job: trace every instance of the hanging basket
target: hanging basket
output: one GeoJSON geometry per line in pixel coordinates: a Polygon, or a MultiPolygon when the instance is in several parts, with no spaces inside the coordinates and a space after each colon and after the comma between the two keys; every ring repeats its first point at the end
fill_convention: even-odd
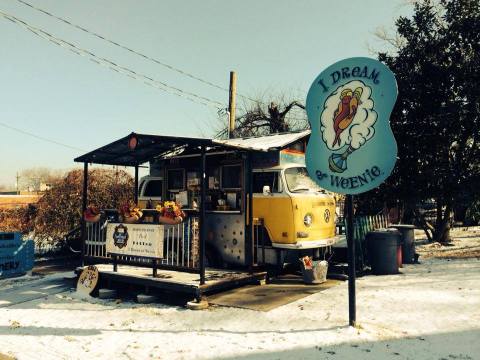
{"type": "Polygon", "coordinates": [[[83,214],[83,216],[84,220],[88,223],[95,223],[99,221],[101,217],[101,213],[97,207],[93,205],[89,205],[85,210],[83,214]]]}
{"type": "Polygon", "coordinates": [[[90,215],[84,214],[84,220],[88,223],[95,223],[99,221],[101,217],[101,214],[94,215],[90,215]]]}
{"type": "Polygon", "coordinates": [[[164,216],[159,216],[158,221],[160,224],[175,225],[179,224],[183,222],[183,218],[179,216],[175,217],[175,218],[164,216]]]}

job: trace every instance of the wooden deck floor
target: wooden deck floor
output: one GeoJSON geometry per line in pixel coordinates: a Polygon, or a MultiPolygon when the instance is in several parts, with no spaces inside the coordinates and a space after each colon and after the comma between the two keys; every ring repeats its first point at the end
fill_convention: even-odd
{"type": "MultiPolygon", "coordinates": [[[[157,270],[157,276],[153,277],[151,268],[147,268],[127,265],[118,265],[117,272],[114,272],[112,264],[97,264],[100,275],[100,279],[110,281],[139,285],[191,294],[198,296],[205,294],[232,288],[243,285],[256,283],[266,278],[266,272],[256,272],[252,273],[240,271],[235,271],[219,269],[206,269],[205,276],[205,284],[201,285],[199,274],[168,270],[157,270]]],[[[83,269],[78,268],[77,273],[83,269]]]]}

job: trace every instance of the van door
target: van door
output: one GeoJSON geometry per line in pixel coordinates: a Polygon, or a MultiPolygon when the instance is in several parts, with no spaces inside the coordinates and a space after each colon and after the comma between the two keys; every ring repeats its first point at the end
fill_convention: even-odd
{"type": "Polygon", "coordinates": [[[253,190],[254,194],[253,203],[253,214],[254,218],[263,219],[266,230],[272,243],[286,243],[290,238],[294,238],[293,210],[290,196],[284,191],[284,187],[281,176],[280,170],[262,170],[253,172],[253,190]],[[270,194],[263,194],[264,186],[270,186],[270,194]]]}

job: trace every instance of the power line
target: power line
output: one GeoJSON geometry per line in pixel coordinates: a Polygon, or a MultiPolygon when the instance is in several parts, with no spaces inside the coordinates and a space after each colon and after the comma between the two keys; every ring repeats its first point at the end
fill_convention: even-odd
{"type": "Polygon", "coordinates": [[[134,79],[139,80],[148,85],[161,90],[206,106],[212,106],[217,109],[225,107],[222,103],[194,93],[186,91],[150,77],[120,65],[106,58],[97,55],[90,51],[79,47],[74,44],[54,36],[51,34],[43,30],[33,26],[22,20],[12,15],[0,11],[0,16],[1,16],[10,21],[25,28],[36,35],[58,46],[67,48],[70,51],[80,56],[83,56],[88,58],[95,63],[106,67],[114,71],[134,79]]]}
{"type": "Polygon", "coordinates": [[[77,151],[86,152],[86,150],[82,149],[72,146],[47,138],[29,132],[15,127],[13,127],[2,122],[0,122],[0,126],[4,127],[17,132],[24,134],[43,141],[58,145],[67,148],[77,151]]]}
{"type": "MultiPolygon", "coordinates": [[[[31,8],[48,16],[56,19],[66,24],[91,35],[96,37],[113,45],[134,54],[164,67],[170,70],[215,88],[228,92],[229,90],[226,88],[194,75],[188,72],[166,63],[162,61],[142,53],[127,46],[123,45],[116,41],[110,39],[96,32],[89,30],[84,27],[74,23],[62,17],[58,16],[54,14],[22,0],[16,0],[20,3],[31,8]]],[[[257,101],[247,96],[242,95],[238,93],[236,94],[241,97],[251,101],[255,102],[257,101]]]]}

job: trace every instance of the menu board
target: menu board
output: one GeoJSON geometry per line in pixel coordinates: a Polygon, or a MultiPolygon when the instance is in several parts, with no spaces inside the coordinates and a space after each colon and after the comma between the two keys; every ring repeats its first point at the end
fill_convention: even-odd
{"type": "Polygon", "coordinates": [[[107,225],[106,242],[106,247],[107,253],[119,255],[124,255],[155,258],[163,258],[164,225],[132,224],[111,223],[107,225]]]}

